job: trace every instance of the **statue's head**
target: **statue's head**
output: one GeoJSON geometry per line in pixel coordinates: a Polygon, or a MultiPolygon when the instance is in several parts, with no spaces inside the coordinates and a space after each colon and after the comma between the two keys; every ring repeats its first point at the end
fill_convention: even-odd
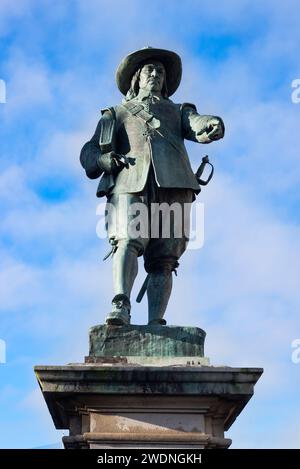
{"type": "Polygon", "coordinates": [[[171,96],[176,90],[180,84],[182,71],[181,60],[177,53],[167,50],[148,47],[134,52],[125,57],[120,64],[117,70],[116,76],[117,84],[121,92],[125,95],[127,100],[137,96],[139,89],[143,89],[155,92],[160,92],[165,97],[171,96]]]}
{"type": "Polygon", "coordinates": [[[132,78],[130,87],[126,95],[126,99],[128,100],[132,99],[138,95],[140,89],[151,92],[157,93],[161,93],[164,98],[168,98],[168,93],[166,77],[166,71],[163,63],[157,60],[146,60],[139,68],[135,73],[132,78]]]}

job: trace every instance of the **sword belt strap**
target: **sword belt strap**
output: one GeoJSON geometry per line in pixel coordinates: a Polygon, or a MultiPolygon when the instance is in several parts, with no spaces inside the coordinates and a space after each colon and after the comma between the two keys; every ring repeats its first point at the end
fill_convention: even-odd
{"type": "Polygon", "coordinates": [[[141,119],[147,125],[158,135],[163,138],[174,148],[179,152],[183,153],[182,149],[178,145],[177,141],[167,129],[160,126],[159,128],[154,127],[153,122],[155,122],[154,118],[155,116],[144,110],[144,108],[141,104],[137,104],[129,102],[126,102],[121,105],[125,110],[133,116],[135,116],[141,119]]]}

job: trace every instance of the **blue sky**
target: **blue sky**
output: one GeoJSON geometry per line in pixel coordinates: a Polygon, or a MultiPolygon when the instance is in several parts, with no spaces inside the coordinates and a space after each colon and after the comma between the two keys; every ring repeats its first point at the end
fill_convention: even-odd
{"type": "MultiPolygon", "coordinates": [[[[29,448],[58,443],[62,432],[55,430],[33,374],[33,365],[80,362],[87,353],[88,327],[104,321],[112,296],[109,262],[100,262],[107,249],[107,242],[96,237],[96,181],[87,180],[79,163],[80,148],[93,133],[101,108],[117,104],[121,98],[114,81],[115,69],[124,55],[146,45],[172,49],[181,54],[184,68],[182,84],[172,99],[176,102],[194,102],[201,113],[223,116],[226,127],[226,138],[209,146],[187,144],[193,167],[197,168],[201,157],[208,152],[216,168],[216,176],[199,198],[205,205],[205,243],[200,251],[187,251],[182,261],[167,314],[168,323],[200,326],[207,331],[206,354],[214,365],[263,367],[266,371],[256,387],[256,394],[227,434],[233,441],[233,448],[300,448],[300,411],[299,404],[300,364],[293,363],[291,342],[300,337],[300,295],[299,290],[300,240],[300,178],[299,129],[300,106],[291,101],[291,81],[300,77],[299,49],[300,37],[298,2],[273,0],[230,0],[215,2],[196,0],[135,1],[101,0],[2,0],[0,4],[0,78],[6,82],[7,102],[0,105],[0,197],[1,211],[0,236],[0,338],[6,342],[7,362],[0,365],[0,445],[7,448],[29,448]]],[[[134,305],[133,322],[145,323],[146,305],[134,305]]],[[[139,289],[144,276],[141,270],[134,292],[139,289]]]]}

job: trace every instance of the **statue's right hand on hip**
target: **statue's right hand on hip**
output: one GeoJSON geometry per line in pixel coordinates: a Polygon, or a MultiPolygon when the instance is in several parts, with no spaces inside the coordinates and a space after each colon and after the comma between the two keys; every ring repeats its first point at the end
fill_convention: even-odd
{"type": "Polygon", "coordinates": [[[98,163],[100,167],[105,173],[110,174],[115,174],[122,170],[127,165],[126,161],[114,152],[113,151],[99,155],[98,163]]]}

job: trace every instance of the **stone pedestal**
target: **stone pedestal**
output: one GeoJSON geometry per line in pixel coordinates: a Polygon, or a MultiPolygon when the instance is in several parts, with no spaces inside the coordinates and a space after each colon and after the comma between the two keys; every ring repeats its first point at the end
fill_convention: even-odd
{"type": "Polygon", "coordinates": [[[201,329],[159,326],[97,326],[90,331],[90,353],[84,364],[72,364],[64,366],[35,366],[35,372],[54,423],[57,429],[69,429],[70,435],[62,439],[66,448],[228,448],[232,441],[223,437],[225,432],[232,424],[252,396],[255,384],[262,373],[262,368],[236,368],[207,366],[208,361],[203,357],[205,333],[201,329]]]}

